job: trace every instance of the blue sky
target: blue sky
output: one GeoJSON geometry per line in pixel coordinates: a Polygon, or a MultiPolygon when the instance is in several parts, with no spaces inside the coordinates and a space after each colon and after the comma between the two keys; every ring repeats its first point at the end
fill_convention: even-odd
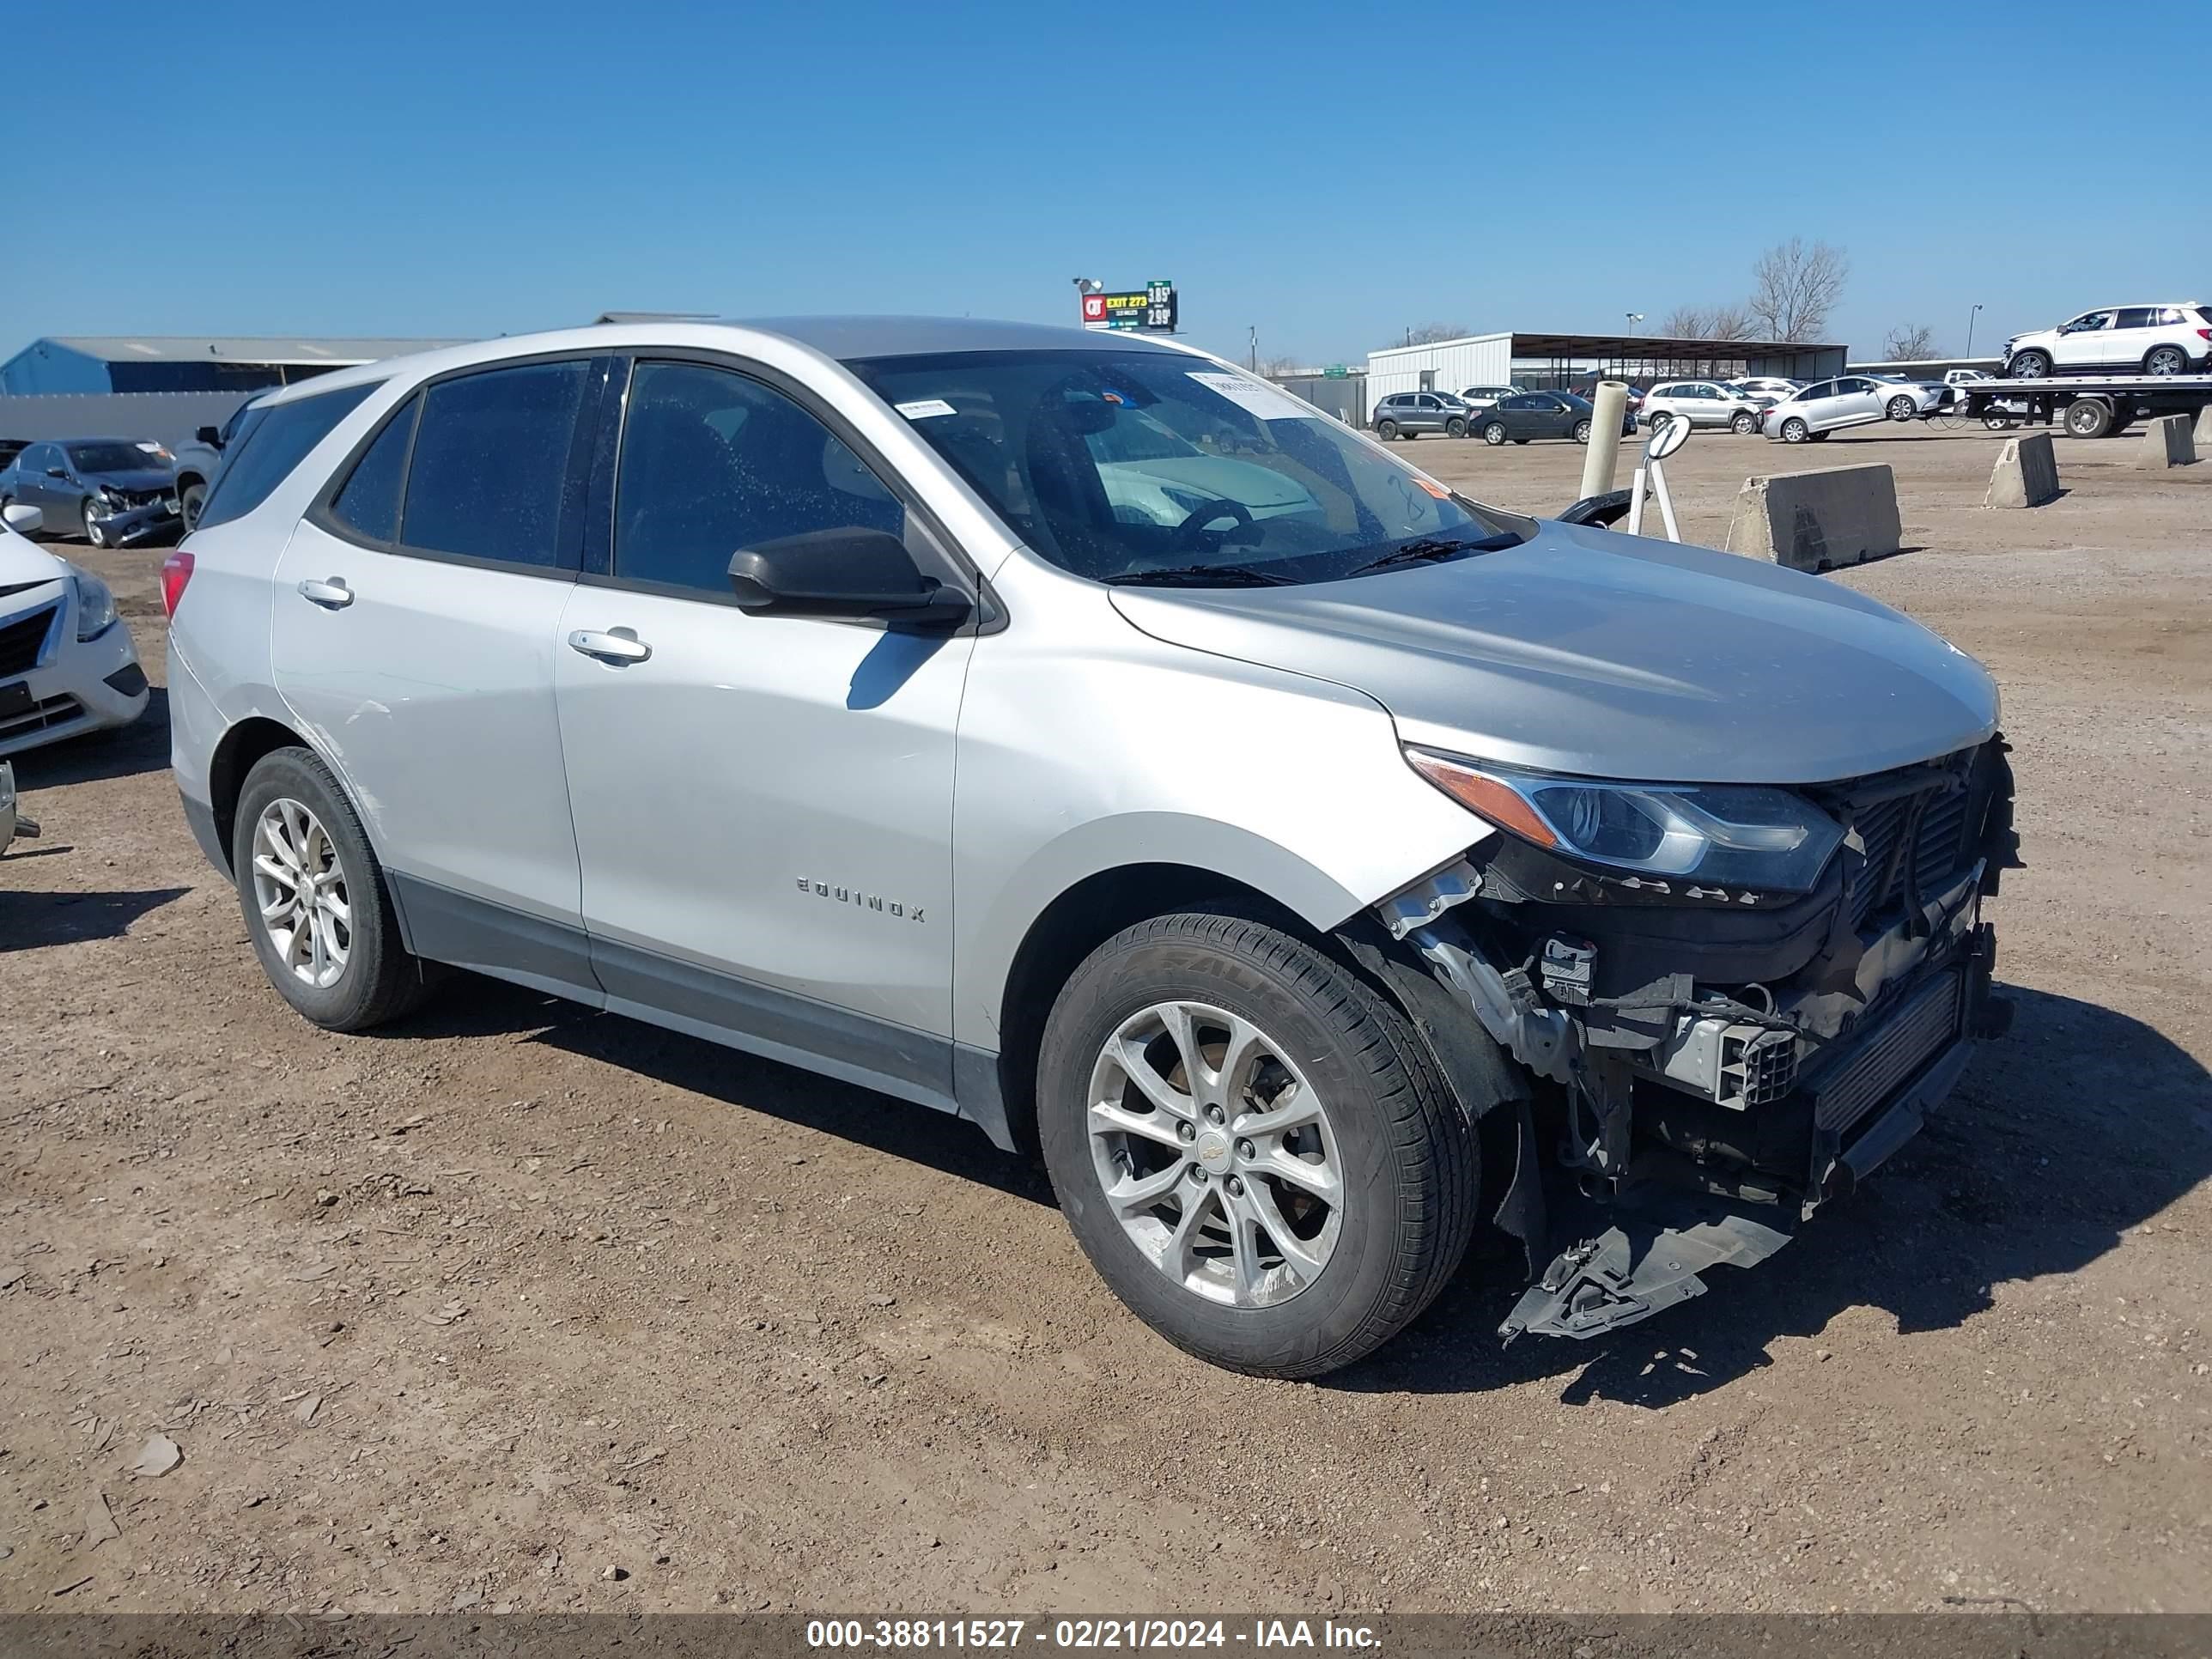
{"type": "Polygon", "coordinates": [[[212,0],[160,26],[142,4],[71,0],[15,15],[0,131],[18,188],[0,289],[0,357],[40,334],[70,332],[491,334],[585,321],[604,308],[923,312],[1073,320],[1073,276],[1177,282],[1188,335],[1238,357],[1255,325],[1262,355],[1350,360],[1428,319],[1522,329],[1618,330],[1626,313],[1741,297],[1759,251],[1794,233],[1843,245],[1854,270],[1830,336],[1871,349],[1893,324],[1925,321],[1956,352],[1978,301],[1978,348],[2099,302],[2212,296],[2212,215],[2203,201],[2205,99],[2154,60],[2161,28],[2061,4],[1323,5],[1320,4],[584,4],[308,6],[212,0]],[[2007,87],[2039,64],[2044,119],[2007,87]]]}

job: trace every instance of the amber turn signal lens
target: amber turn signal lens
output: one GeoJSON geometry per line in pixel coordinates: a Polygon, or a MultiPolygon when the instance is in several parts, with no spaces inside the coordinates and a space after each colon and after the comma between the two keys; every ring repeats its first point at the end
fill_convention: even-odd
{"type": "Polygon", "coordinates": [[[1410,765],[1436,787],[1482,817],[1542,848],[1557,846],[1558,837],[1534,809],[1510,787],[1464,765],[1429,751],[1408,748],[1405,752],[1410,765]]]}

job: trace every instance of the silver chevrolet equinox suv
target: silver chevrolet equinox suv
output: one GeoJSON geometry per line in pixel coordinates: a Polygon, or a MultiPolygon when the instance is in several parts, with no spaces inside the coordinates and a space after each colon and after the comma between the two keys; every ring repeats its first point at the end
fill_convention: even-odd
{"type": "Polygon", "coordinates": [[[1501,1329],[1588,1338],[1698,1293],[1706,1267],[1757,1262],[1910,1138],[2002,1016],[1980,907],[2012,852],[2009,776],[1990,676],[1935,634],[1855,591],[1740,556],[1518,516],[1467,500],[1370,439],[1219,360],[1170,343],[1022,325],[850,318],[596,326],[339,370],[272,394],[243,420],[197,526],[165,568],[175,773],[198,842],[235,883],[252,945],[280,995],[318,1025],[355,1032],[403,1015],[452,964],[775,1059],[969,1121],[1004,1149],[1039,1149],[1070,1224],[1099,1273],[1136,1315],[1192,1353],[1242,1371],[1310,1377],[1364,1357],[1420,1314],[1483,1232],[1521,1290],[1501,1329]]]}

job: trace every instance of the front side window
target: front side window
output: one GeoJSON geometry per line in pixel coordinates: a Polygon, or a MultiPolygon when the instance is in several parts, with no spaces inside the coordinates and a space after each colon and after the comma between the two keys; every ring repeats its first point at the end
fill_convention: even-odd
{"type": "Polygon", "coordinates": [[[1229,568],[1225,580],[1324,580],[1343,576],[1411,543],[1519,543],[1534,532],[1528,521],[1465,501],[1337,422],[1241,372],[1179,351],[1054,349],[860,360],[848,365],[888,403],[908,410],[912,426],[1037,554],[1075,574],[1097,580],[1200,580],[1229,568]],[[1188,447],[1185,453],[1125,460],[1113,458],[1131,427],[1153,442],[1163,430],[1188,447]]]}
{"type": "MultiPolygon", "coordinates": [[[[854,526],[903,534],[904,506],[854,453],[808,411],[780,392],[736,372],[690,362],[640,362],[630,386],[616,486],[613,574],[619,579],[726,599],[730,558],[741,549],[795,535],[854,526]]],[[[1164,430],[1132,434],[1133,447],[1159,448],[1164,430]]]]}
{"type": "Polygon", "coordinates": [[[373,382],[254,409],[226,452],[194,528],[201,531],[238,519],[258,507],[334,428],[376,388],[373,382]]]}
{"type": "Polygon", "coordinates": [[[588,374],[588,362],[578,361],[516,365],[434,383],[426,389],[409,469],[398,537],[410,549],[494,562],[549,568],[558,563],[558,532],[576,423],[588,374]]]}
{"type": "Polygon", "coordinates": [[[2071,332],[2102,331],[2111,323],[2112,313],[2100,312],[2085,314],[2068,325],[2063,331],[2071,332]]]}

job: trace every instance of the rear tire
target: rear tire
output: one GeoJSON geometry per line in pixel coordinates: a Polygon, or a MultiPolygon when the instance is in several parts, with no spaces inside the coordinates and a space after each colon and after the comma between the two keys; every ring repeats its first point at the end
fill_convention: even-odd
{"type": "Polygon", "coordinates": [[[1474,1229],[1479,1170],[1477,1139],[1419,1039],[1398,1010],[1337,964],[1290,935],[1261,923],[1223,915],[1179,914],[1139,923],[1110,939],[1080,965],[1060,992],[1046,1027],[1038,1066],[1039,1139],[1054,1186],[1079,1245],[1119,1299],[1163,1336],[1206,1362],[1261,1376],[1313,1377],[1360,1360],[1415,1319],[1455,1271],[1474,1229]],[[1310,1112],[1305,1127],[1269,1130],[1268,1118],[1310,1112]]]}
{"type": "Polygon", "coordinates": [[[2145,357],[2143,367],[2145,374],[2161,377],[2185,374],[2189,369],[2189,357],[2181,347],[2175,345],[2161,345],[2152,349],[2145,357]]]}
{"type": "Polygon", "coordinates": [[[1399,428],[1394,421],[1384,419],[1377,422],[1376,429],[1378,439],[1386,442],[1393,441],[1399,435],[1399,428]]]}
{"type": "Polygon", "coordinates": [[[249,772],[237,802],[231,847],[234,875],[247,931],[273,988],[304,1017],[323,1028],[346,1033],[365,1030],[399,1017],[418,1004],[429,987],[423,964],[404,950],[385,876],[344,792],[319,757],[304,747],[287,747],[265,755],[249,772]],[[289,914],[272,915],[271,905],[283,908],[291,899],[289,914]]]}
{"type": "Polygon", "coordinates": [[[1805,442],[1813,435],[1806,422],[1802,417],[1790,417],[1783,422],[1779,429],[1781,439],[1786,444],[1795,445],[1805,442]]]}
{"type": "Polygon", "coordinates": [[[1480,430],[1483,441],[1489,446],[1500,447],[1505,442],[1509,434],[1506,428],[1501,422],[1492,421],[1485,424],[1480,430]]]}
{"type": "Polygon", "coordinates": [[[2063,420],[2068,434],[2077,438],[2094,439],[2106,436],[2115,427],[2115,413],[2111,405],[2100,398],[2081,398],[2068,404],[2063,420]]]}

